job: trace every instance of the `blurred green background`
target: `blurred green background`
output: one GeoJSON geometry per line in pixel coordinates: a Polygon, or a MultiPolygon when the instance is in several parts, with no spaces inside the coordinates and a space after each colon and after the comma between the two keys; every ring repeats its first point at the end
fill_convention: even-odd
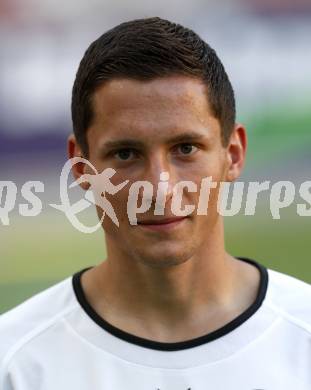
{"type": "MultiPolygon", "coordinates": [[[[72,227],[63,215],[56,215],[52,214],[37,217],[33,219],[20,219],[14,221],[14,228],[8,228],[1,233],[6,245],[1,255],[0,302],[0,312],[3,312],[50,285],[89,265],[93,265],[105,259],[104,235],[101,231],[88,235],[79,232],[72,227]]],[[[281,210],[281,218],[277,220],[272,220],[268,209],[263,207],[261,214],[253,217],[237,216],[225,218],[227,248],[230,253],[236,256],[250,257],[269,267],[289,274],[311,283],[311,245],[310,241],[311,217],[298,217],[293,207],[286,210],[281,210]]]]}

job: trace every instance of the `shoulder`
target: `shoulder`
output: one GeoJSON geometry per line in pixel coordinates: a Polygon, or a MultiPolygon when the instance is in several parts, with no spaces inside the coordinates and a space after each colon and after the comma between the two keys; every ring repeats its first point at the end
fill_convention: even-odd
{"type": "Polygon", "coordinates": [[[269,281],[266,302],[269,306],[286,320],[302,328],[311,334],[311,285],[297,278],[268,268],[269,281]]]}
{"type": "Polygon", "coordinates": [[[78,304],[73,293],[71,282],[71,277],[62,281],[34,296],[18,306],[0,316],[0,370],[15,354],[19,350],[25,345],[31,343],[39,335],[48,330],[70,312],[76,308],[78,304]]]}

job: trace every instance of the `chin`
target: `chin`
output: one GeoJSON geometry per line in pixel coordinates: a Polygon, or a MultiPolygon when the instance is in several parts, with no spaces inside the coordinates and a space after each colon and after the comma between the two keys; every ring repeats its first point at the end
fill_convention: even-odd
{"type": "Polygon", "coordinates": [[[194,248],[187,248],[183,245],[182,247],[178,248],[173,248],[162,244],[161,248],[154,248],[154,250],[151,248],[145,251],[140,250],[136,255],[139,261],[151,267],[156,268],[163,268],[172,266],[176,266],[184,263],[188,261],[192,257],[195,252],[194,248]]]}

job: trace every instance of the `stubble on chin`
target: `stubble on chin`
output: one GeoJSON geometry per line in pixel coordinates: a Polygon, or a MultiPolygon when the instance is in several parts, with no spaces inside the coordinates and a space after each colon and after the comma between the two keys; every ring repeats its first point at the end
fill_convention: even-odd
{"type": "Polygon", "coordinates": [[[131,250],[133,258],[137,261],[147,266],[154,268],[165,268],[175,266],[177,266],[186,262],[192,258],[196,251],[196,246],[194,242],[187,244],[182,240],[180,240],[180,248],[173,248],[160,243],[154,246],[152,250],[152,246],[145,248],[138,248],[135,250],[131,250]]]}

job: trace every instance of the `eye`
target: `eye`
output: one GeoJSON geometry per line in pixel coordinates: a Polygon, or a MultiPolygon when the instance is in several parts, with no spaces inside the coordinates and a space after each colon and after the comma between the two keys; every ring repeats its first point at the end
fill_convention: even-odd
{"type": "Polygon", "coordinates": [[[118,156],[117,159],[123,161],[128,161],[132,155],[135,156],[135,150],[130,148],[124,148],[119,150],[114,153],[114,156],[118,156]]]}
{"type": "Polygon", "coordinates": [[[190,143],[184,143],[179,145],[178,146],[178,147],[181,152],[181,154],[185,155],[189,155],[195,152],[197,148],[196,146],[190,143]]]}

